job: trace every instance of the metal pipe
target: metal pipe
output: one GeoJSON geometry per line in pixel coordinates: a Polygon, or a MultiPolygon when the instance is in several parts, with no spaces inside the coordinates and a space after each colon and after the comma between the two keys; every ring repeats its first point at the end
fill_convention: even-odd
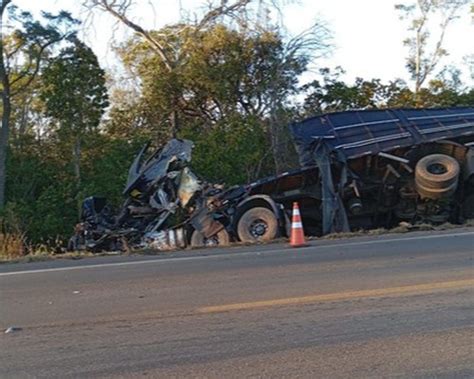
{"type": "Polygon", "coordinates": [[[409,160],[404,158],[399,157],[394,155],[382,152],[378,153],[378,155],[382,157],[406,164],[410,163],[409,162],[409,160]]]}

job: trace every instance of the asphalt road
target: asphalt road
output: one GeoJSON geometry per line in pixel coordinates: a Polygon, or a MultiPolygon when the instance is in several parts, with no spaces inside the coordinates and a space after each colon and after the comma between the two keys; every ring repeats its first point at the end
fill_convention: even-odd
{"type": "Polygon", "coordinates": [[[263,246],[187,252],[151,257],[121,257],[0,266],[0,329],[16,326],[18,331],[0,334],[0,378],[132,377],[141,378],[205,377],[210,378],[274,377],[339,378],[474,378],[474,230],[438,234],[415,234],[330,241],[313,241],[309,247],[297,249],[275,244],[263,246]]]}

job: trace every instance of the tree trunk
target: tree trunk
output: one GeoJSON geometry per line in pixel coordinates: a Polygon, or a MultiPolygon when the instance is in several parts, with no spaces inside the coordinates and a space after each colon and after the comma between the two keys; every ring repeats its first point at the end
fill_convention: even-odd
{"type": "Polygon", "coordinates": [[[73,148],[73,166],[75,179],[76,183],[75,182],[76,188],[76,198],[78,210],[79,218],[81,214],[81,210],[82,200],[80,197],[81,183],[81,168],[80,164],[81,156],[81,142],[80,137],[76,137],[73,148]]]}
{"type": "Polygon", "coordinates": [[[1,93],[2,101],[2,123],[0,131],[0,209],[4,209],[5,201],[6,165],[7,152],[10,126],[11,107],[10,90],[10,83],[8,74],[4,59],[3,32],[3,17],[6,9],[11,0],[2,0],[0,4],[0,81],[2,84],[2,95],[1,93]]]}
{"type": "Polygon", "coordinates": [[[281,103],[277,100],[275,96],[271,103],[269,122],[269,129],[271,145],[272,155],[274,164],[275,174],[279,174],[283,172],[285,155],[282,151],[281,125],[281,121],[279,118],[279,109],[281,109],[281,103]]]}
{"type": "Polygon", "coordinates": [[[5,202],[5,194],[6,172],[6,163],[8,143],[10,127],[11,103],[9,93],[9,85],[5,86],[5,81],[3,81],[2,102],[3,109],[2,118],[2,124],[0,132],[0,209],[3,209],[5,202]]]}
{"type": "Polygon", "coordinates": [[[171,137],[176,139],[179,128],[179,126],[178,113],[176,109],[173,109],[170,115],[171,133],[171,137]]]}
{"type": "Polygon", "coordinates": [[[18,137],[21,139],[25,134],[27,129],[28,117],[30,109],[31,102],[31,98],[28,98],[22,102],[21,109],[21,113],[18,128],[18,137]]]}
{"type": "Polygon", "coordinates": [[[282,171],[282,165],[281,163],[282,157],[279,153],[279,148],[280,142],[279,137],[279,133],[277,121],[274,117],[271,117],[270,124],[270,135],[272,154],[274,164],[275,174],[279,175],[282,171]]]}
{"type": "Polygon", "coordinates": [[[415,87],[413,97],[415,107],[418,107],[418,103],[419,93],[421,86],[421,48],[422,50],[421,42],[422,24],[418,28],[416,32],[416,36],[415,57],[415,87]]]}

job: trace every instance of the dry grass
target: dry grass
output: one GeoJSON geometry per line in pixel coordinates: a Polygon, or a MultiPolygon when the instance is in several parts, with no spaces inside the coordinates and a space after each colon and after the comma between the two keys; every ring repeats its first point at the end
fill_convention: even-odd
{"type": "Polygon", "coordinates": [[[364,236],[376,236],[394,233],[405,233],[417,231],[439,231],[456,229],[470,227],[474,227],[474,219],[470,219],[461,224],[444,223],[439,225],[434,225],[425,223],[411,224],[407,222],[402,222],[396,227],[389,229],[381,228],[348,232],[334,233],[319,237],[311,237],[308,239],[327,239],[331,240],[336,239],[364,236]]]}
{"type": "Polygon", "coordinates": [[[470,227],[474,227],[474,219],[468,219],[470,220],[466,220],[464,224],[463,225],[463,226],[470,227]]]}
{"type": "Polygon", "coordinates": [[[0,264],[3,263],[22,263],[41,262],[46,261],[67,259],[74,260],[78,260],[86,258],[101,256],[115,256],[119,254],[115,253],[105,252],[99,253],[95,253],[83,251],[79,252],[70,252],[58,254],[53,252],[39,251],[35,251],[27,254],[23,256],[15,257],[10,259],[0,260],[0,264]]]}
{"type": "Polygon", "coordinates": [[[0,260],[10,260],[17,259],[24,256],[26,252],[24,235],[17,233],[0,233],[0,260]]]}

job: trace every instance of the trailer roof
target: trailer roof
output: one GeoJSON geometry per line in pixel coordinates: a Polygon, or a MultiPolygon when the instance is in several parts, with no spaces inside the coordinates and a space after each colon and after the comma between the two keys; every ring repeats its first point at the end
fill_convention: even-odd
{"type": "Polygon", "coordinates": [[[474,139],[474,107],[459,107],[457,108],[416,109],[396,109],[349,111],[333,113],[313,117],[290,125],[290,129],[300,154],[310,148],[310,144],[316,140],[324,139],[332,148],[343,151],[347,158],[355,158],[363,155],[389,151],[398,147],[405,147],[417,144],[472,135],[474,139]]]}

